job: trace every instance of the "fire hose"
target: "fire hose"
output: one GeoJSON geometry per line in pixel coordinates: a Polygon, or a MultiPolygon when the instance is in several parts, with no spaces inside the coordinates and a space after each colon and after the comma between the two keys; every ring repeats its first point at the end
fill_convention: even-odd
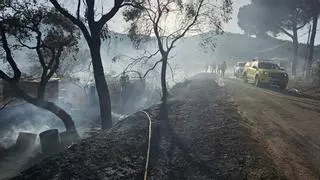
{"type": "Polygon", "coordinates": [[[149,161],[150,153],[151,141],[152,127],[151,129],[152,125],[151,119],[149,115],[146,111],[140,111],[143,113],[147,116],[149,123],[148,141],[148,147],[147,152],[145,165],[144,176],[144,180],[147,180],[148,173],[149,161]]]}

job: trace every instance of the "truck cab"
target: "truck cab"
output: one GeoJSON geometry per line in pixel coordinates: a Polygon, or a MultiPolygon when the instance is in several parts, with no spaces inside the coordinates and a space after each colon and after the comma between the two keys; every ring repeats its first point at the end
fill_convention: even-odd
{"type": "Polygon", "coordinates": [[[247,62],[244,68],[243,74],[243,78],[245,82],[254,82],[255,85],[258,86],[269,84],[279,86],[280,89],[285,89],[287,85],[289,80],[288,75],[283,69],[279,67],[279,65],[271,61],[253,60],[255,61],[247,62]]]}

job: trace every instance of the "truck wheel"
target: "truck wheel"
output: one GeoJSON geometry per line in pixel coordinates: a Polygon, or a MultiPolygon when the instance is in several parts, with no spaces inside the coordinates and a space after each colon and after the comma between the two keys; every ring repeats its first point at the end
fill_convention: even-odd
{"type": "Polygon", "coordinates": [[[260,83],[259,77],[257,75],[255,78],[255,86],[260,87],[261,84],[260,83]]]}

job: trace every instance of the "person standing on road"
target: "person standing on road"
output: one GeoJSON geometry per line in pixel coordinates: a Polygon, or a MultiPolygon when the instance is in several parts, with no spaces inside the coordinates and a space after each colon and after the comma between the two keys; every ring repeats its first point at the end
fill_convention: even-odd
{"type": "Polygon", "coordinates": [[[221,75],[221,77],[224,77],[224,74],[227,68],[227,65],[225,60],[221,65],[220,69],[221,73],[220,71],[221,75]]]}
{"type": "Polygon", "coordinates": [[[90,80],[90,81],[87,86],[88,94],[88,104],[91,108],[95,108],[98,104],[98,97],[96,92],[96,88],[94,80],[90,80]]]}
{"type": "Polygon", "coordinates": [[[205,72],[208,72],[209,68],[209,65],[207,64],[205,64],[205,72]]]}
{"type": "Polygon", "coordinates": [[[211,73],[215,73],[216,71],[216,65],[214,61],[211,66],[211,70],[210,71],[211,73]]]}
{"type": "MultiPolygon", "coordinates": [[[[124,108],[128,99],[130,94],[129,89],[130,80],[129,75],[125,72],[123,72],[120,77],[120,80],[119,78],[121,88],[120,95],[120,99],[121,99],[120,101],[122,108],[124,108]]],[[[122,109],[123,110],[124,112],[124,109],[122,109]]]]}

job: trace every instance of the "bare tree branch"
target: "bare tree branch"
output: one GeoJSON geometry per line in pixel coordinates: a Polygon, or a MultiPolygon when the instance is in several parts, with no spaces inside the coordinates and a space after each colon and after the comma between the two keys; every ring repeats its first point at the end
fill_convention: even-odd
{"type": "Polygon", "coordinates": [[[118,12],[121,7],[121,4],[125,1],[123,0],[114,0],[114,5],[112,9],[106,14],[103,15],[97,23],[98,23],[98,28],[101,29],[105,24],[107,22],[112,18],[114,17],[117,12],[118,12]]]}
{"type": "Polygon", "coordinates": [[[132,78],[136,78],[143,79],[143,78],[140,72],[135,70],[129,70],[131,71],[126,71],[126,73],[134,73],[138,74],[138,77],[130,77],[132,78]]]}
{"type": "Polygon", "coordinates": [[[77,10],[76,15],[77,13],[77,19],[80,20],[80,10],[81,4],[81,0],[78,0],[77,10]]]}
{"type": "MultiPolygon", "coordinates": [[[[157,55],[160,51],[158,49],[157,51],[153,53],[148,55],[144,55],[140,57],[136,58],[134,58],[127,56],[125,57],[128,57],[133,60],[132,62],[128,64],[124,70],[125,71],[126,71],[130,68],[131,68],[137,64],[138,63],[144,60],[145,61],[146,61],[157,55]]],[[[147,52],[146,50],[144,54],[148,53],[147,52]]]]}
{"type": "Polygon", "coordinates": [[[17,82],[19,81],[21,76],[21,72],[17,66],[17,65],[12,56],[10,48],[9,48],[5,32],[5,29],[1,21],[0,24],[0,32],[2,44],[4,49],[6,53],[6,59],[10,65],[14,72],[14,77],[8,79],[9,75],[8,77],[3,71],[0,71],[0,77],[7,80],[17,82]]]}
{"type": "Polygon", "coordinates": [[[80,28],[84,35],[84,36],[88,42],[92,39],[91,38],[90,34],[88,30],[81,20],[79,19],[78,19],[72,15],[57,2],[57,0],[50,0],[50,1],[59,12],[70,20],[80,28]]]}
{"type": "Polygon", "coordinates": [[[156,20],[156,12],[150,8],[145,8],[147,7],[143,8],[147,11],[144,12],[146,12],[149,18],[152,23],[157,23],[155,22],[156,20]],[[151,12],[153,15],[153,16],[149,13],[151,12]]]}
{"type": "Polygon", "coordinates": [[[180,39],[185,36],[185,35],[188,31],[196,22],[198,18],[200,10],[201,10],[202,5],[204,1],[205,0],[200,0],[200,2],[196,12],[195,16],[193,20],[186,28],[183,32],[183,33],[176,37],[175,38],[171,43],[171,44],[168,50],[169,52],[173,47],[175,42],[179,40],[180,39]]]}
{"type": "Polygon", "coordinates": [[[20,38],[17,38],[18,41],[21,46],[32,50],[38,48],[34,46],[30,46],[26,44],[23,42],[22,41],[20,38]]]}
{"type": "Polygon", "coordinates": [[[46,65],[43,55],[41,51],[41,47],[42,33],[38,30],[36,30],[37,35],[36,39],[37,39],[36,51],[38,55],[39,61],[44,71],[45,70],[48,68],[46,65]]]}
{"type": "Polygon", "coordinates": [[[150,72],[156,68],[158,64],[162,62],[163,60],[162,59],[156,62],[155,63],[151,68],[146,71],[146,73],[141,77],[145,78],[148,74],[150,72]]]}
{"type": "Polygon", "coordinates": [[[156,23],[153,23],[154,32],[157,39],[158,46],[161,53],[161,54],[165,54],[166,52],[164,49],[163,44],[161,39],[162,39],[159,33],[158,24],[160,20],[162,14],[160,11],[156,21],[154,22],[156,23]]]}
{"type": "Polygon", "coordinates": [[[55,48],[50,49],[51,51],[51,57],[49,62],[45,69],[44,67],[42,72],[41,79],[41,80],[38,87],[37,96],[38,99],[42,99],[44,98],[45,88],[48,82],[54,74],[55,73],[56,73],[60,63],[60,58],[62,50],[61,47],[60,47],[58,51],[58,55],[56,55],[55,48]],[[48,72],[49,70],[49,74],[48,72]]]}
{"type": "Polygon", "coordinates": [[[281,31],[291,38],[294,38],[294,36],[288,32],[288,31],[283,28],[280,28],[281,31]]]}
{"type": "Polygon", "coordinates": [[[298,30],[304,27],[308,22],[309,21],[305,21],[302,25],[297,27],[297,31],[298,30]]]}

